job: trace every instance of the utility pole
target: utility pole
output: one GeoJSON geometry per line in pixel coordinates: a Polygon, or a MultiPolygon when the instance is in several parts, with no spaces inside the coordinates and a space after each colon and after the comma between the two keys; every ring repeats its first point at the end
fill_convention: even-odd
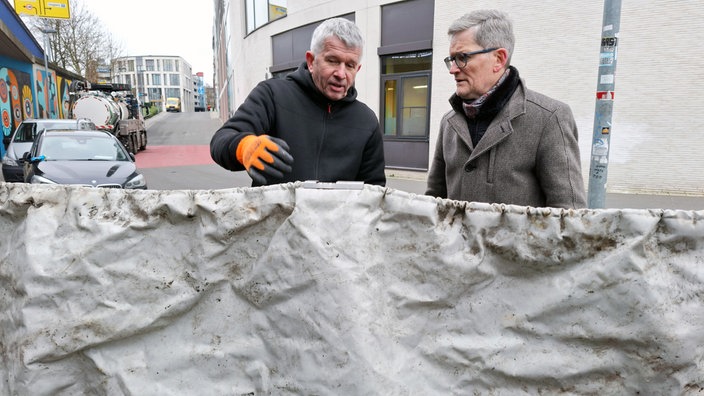
{"type": "Polygon", "coordinates": [[[618,39],[620,27],[621,0],[605,0],[604,5],[597,89],[596,96],[596,103],[589,177],[588,198],[588,208],[605,208],[606,185],[608,170],[613,105],[615,94],[615,78],[618,50],[618,39]]]}
{"type": "Polygon", "coordinates": [[[45,106],[44,112],[46,113],[42,116],[46,118],[51,118],[50,113],[50,108],[53,108],[53,104],[50,104],[51,96],[50,98],[49,85],[50,75],[48,67],[48,58],[50,51],[50,41],[49,34],[57,33],[57,30],[49,27],[43,27],[39,29],[44,35],[44,65],[45,73],[44,84],[45,106]]]}
{"type": "Polygon", "coordinates": [[[142,71],[142,66],[138,64],[141,59],[139,57],[135,57],[135,66],[136,72],[135,77],[135,86],[137,105],[138,113],[141,119],[142,113],[141,102],[140,98],[139,85],[139,80],[140,74],[142,71]]]}

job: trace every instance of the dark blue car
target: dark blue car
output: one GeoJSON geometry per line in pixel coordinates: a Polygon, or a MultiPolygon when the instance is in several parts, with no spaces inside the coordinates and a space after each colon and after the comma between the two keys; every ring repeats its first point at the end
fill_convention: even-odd
{"type": "Polygon", "coordinates": [[[140,189],[146,189],[147,185],[144,176],[138,172],[133,155],[129,153],[115,136],[106,131],[64,130],[49,130],[39,133],[29,152],[24,153],[24,181],[28,183],[41,184],[64,184],[111,188],[140,189]]]}

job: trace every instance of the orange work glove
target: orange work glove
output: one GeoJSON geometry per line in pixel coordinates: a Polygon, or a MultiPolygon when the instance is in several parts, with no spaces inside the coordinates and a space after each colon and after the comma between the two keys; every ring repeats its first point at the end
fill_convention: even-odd
{"type": "Polygon", "coordinates": [[[284,173],[292,172],[293,157],[288,153],[289,147],[285,141],[266,135],[248,135],[241,140],[237,147],[236,154],[237,160],[242,163],[252,179],[262,185],[267,184],[266,176],[279,179],[283,177],[284,173]]]}

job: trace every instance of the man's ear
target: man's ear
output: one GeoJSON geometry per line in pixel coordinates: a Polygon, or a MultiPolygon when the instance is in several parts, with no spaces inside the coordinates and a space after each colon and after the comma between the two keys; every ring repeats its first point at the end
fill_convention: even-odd
{"type": "Polygon", "coordinates": [[[305,55],[306,60],[308,68],[310,71],[315,56],[311,51],[307,51],[305,55]]]}
{"type": "Polygon", "coordinates": [[[500,48],[494,51],[495,55],[494,72],[497,72],[501,70],[506,68],[506,66],[508,58],[508,50],[504,48],[500,48]]]}

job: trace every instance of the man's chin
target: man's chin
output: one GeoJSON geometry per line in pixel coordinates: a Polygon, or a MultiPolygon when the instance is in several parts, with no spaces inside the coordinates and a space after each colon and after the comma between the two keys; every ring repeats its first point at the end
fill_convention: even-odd
{"type": "Polygon", "coordinates": [[[467,90],[463,89],[457,88],[455,94],[460,98],[463,100],[473,100],[477,98],[472,96],[467,90]]]}
{"type": "Polygon", "coordinates": [[[340,100],[344,98],[346,95],[346,91],[341,92],[339,91],[330,91],[330,90],[326,92],[326,96],[330,99],[334,101],[340,100]]]}

